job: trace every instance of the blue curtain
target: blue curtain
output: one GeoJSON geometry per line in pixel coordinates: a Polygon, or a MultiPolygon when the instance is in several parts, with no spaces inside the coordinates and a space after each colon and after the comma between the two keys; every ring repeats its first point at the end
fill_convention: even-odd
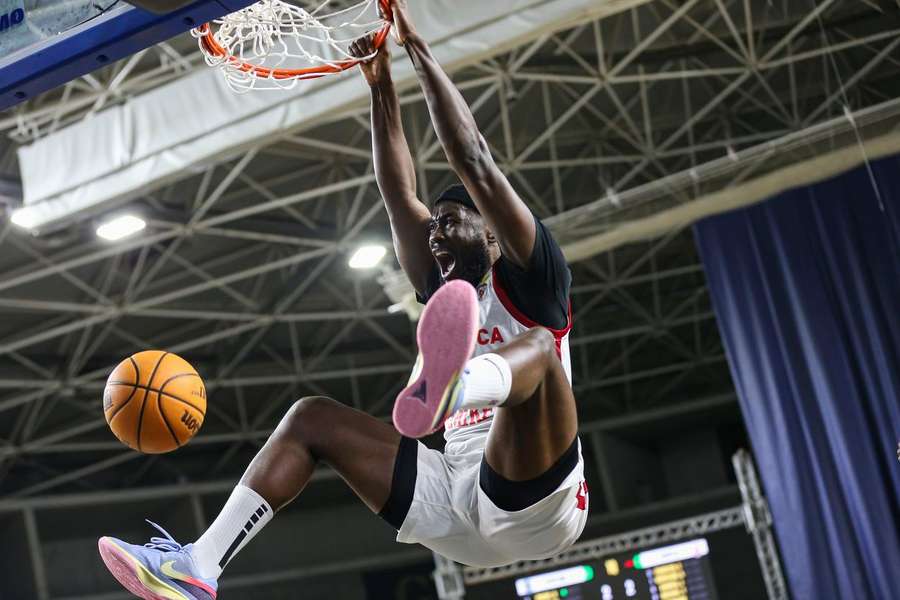
{"type": "Polygon", "coordinates": [[[707,219],[695,225],[696,238],[745,421],[772,512],[787,577],[794,599],[900,600],[900,467],[896,455],[900,427],[900,157],[874,162],[872,172],[882,198],[879,202],[868,170],[863,167],[816,185],[787,192],[758,205],[707,219]]]}

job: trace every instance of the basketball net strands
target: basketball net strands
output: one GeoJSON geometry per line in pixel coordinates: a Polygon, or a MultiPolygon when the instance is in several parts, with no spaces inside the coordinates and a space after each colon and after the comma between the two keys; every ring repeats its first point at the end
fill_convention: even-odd
{"type": "MultiPolygon", "coordinates": [[[[239,93],[257,89],[291,89],[300,81],[344,72],[361,62],[349,53],[350,44],[359,39],[373,35],[376,52],[384,43],[390,31],[392,16],[390,0],[361,0],[349,6],[330,8],[333,0],[326,0],[311,10],[280,0],[263,0],[192,30],[208,65],[219,68],[230,88],[239,93]]],[[[374,52],[362,60],[374,57],[374,52]]]]}

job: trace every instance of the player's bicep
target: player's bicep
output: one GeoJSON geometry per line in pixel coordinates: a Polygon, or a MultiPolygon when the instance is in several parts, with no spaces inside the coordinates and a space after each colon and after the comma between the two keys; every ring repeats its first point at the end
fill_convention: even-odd
{"type": "Polygon", "coordinates": [[[479,160],[482,164],[472,170],[467,186],[484,218],[497,239],[504,256],[519,266],[524,267],[528,264],[535,241],[535,224],[533,214],[488,153],[479,160]]]}
{"type": "Polygon", "coordinates": [[[431,216],[426,207],[416,200],[418,206],[412,205],[402,214],[389,214],[391,223],[393,242],[396,254],[401,267],[417,292],[422,293],[426,290],[428,277],[434,261],[429,248],[427,231],[431,216]]]}

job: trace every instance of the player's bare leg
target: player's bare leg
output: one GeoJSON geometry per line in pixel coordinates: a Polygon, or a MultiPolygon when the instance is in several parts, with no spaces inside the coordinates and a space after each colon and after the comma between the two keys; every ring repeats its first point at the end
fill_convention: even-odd
{"type": "Polygon", "coordinates": [[[308,397],[295,403],[251,463],[239,483],[253,489],[277,511],[296,497],[305,488],[319,460],[329,465],[341,476],[365,504],[374,512],[380,511],[390,495],[393,467],[401,437],[393,427],[365,413],[358,411],[325,397],[308,397]]]}
{"type": "Polygon", "coordinates": [[[555,339],[548,329],[535,328],[519,336],[495,352],[509,364],[512,377],[510,393],[503,405],[497,408],[485,452],[486,461],[499,475],[512,481],[525,481],[539,476],[552,467],[571,446],[577,434],[578,424],[574,395],[557,353],[555,339]]]}
{"type": "Polygon", "coordinates": [[[161,529],[167,538],[152,538],[150,544],[136,545],[105,536],[99,540],[100,553],[109,570],[126,589],[147,600],[212,600],[216,598],[217,580],[225,566],[272,518],[275,512],[287,504],[303,491],[320,461],[331,465],[371,510],[378,512],[384,510],[384,517],[398,528],[403,518],[403,502],[390,503],[395,459],[401,451],[415,452],[415,444],[403,445],[400,434],[386,423],[325,397],[307,397],[296,402],[283,418],[262,449],[253,460],[216,519],[196,543],[182,546],[161,529]]]}

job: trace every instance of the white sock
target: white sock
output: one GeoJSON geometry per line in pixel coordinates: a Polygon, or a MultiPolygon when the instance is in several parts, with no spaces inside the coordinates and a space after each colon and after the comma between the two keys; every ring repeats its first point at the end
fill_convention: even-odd
{"type": "Polygon", "coordinates": [[[249,487],[238,485],[233,491],[220,513],[209,528],[193,545],[190,552],[200,575],[205,578],[218,578],[227,563],[273,518],[273,510],[263,498],[249,487]]]}
{"type": "Polygon", "coordinates": [[[511,370],[507,361],[502,356],[492,353],[486,353],[469,360],[464,369],[461,378],[465,388],[456,410],[462,410],[500,406],[508,399],[512,382],[511,370]]]}

